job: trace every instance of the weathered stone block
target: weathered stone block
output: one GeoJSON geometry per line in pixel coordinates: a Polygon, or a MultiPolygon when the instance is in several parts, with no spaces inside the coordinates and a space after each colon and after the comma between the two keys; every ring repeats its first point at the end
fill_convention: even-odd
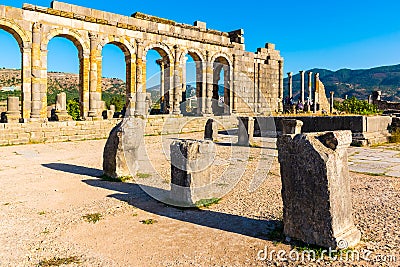
{"type": "Polygon", "coordinates": [[[351,131],[333,131],[335,132],[315,133],[279,136],[277,144],[279,153],[278,159],[281,165],[281,169],[283,209],[284,234],[289,237],[300,240],[306,243],[334,249],[342,247],[345,242],[350,248],[360,241],[360,232],[353,224],[350,182],[347,159],[347,149],[352,139],[351,131]]]}
{"type": "Polygon", "coordinates": [[[254,118],[250,117],[238,117],[238,145],[244,146],[248,146],[253,142],[254,128],[254,118]]]}
{"type": "Polygon", "coordinates": [[[299,120],[291,119],[283,119],[282,122],[282,134],[300,134],[303,124],[303,122],[299,120]]]}
{"type": "Polygon", "coordinates": [[[145,125],[144,120],[138,118],[130,117],[129,118],[125,118],[116,126],[112,129],[105,146],[103,156],[103,168],[104,174],[110,177],[115,178],[126,176],[135,176],[138,168],[138,151],[142,142],[144,134],[144,127],[145,125]],[[130,166],[127,166],[129,162],[130,166]]]}
{"type": "Polygon", "coordinates": [[[213,119],[208,119],[205,126],[204,138],[205,140],[209,140],[214,141],[212,140],[217,140],[218,136],[218,123],[213,119]]]}
{"type": "Polygon", "coordinates": [[[171,165],[171,187],[170,198],[173,204],[179,206],[192,206],[199,200],[201,200],[204,195],[202,191],[203,188],[212,182],[210,168],[215,152],[215,144],[208,140],[204,141],[190,140],[176,140],[170,145],[171,165]]]}

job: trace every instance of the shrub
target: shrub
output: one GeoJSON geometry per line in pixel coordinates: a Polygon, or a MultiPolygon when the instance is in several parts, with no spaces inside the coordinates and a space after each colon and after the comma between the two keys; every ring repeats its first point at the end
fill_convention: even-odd
{"type": "Polygon", "coordinates": [[[351,114],[368,115],[380,114],[381,113],[378,109],[376,105],[370,104],[367,101],[363,100],[359,100],[355,97],[350,97],[352,98],[347,99],[342,102],[335,101],[334,104],[334,108],[339,111],[349,113],[351,114]]]}
{"type": "Polygon", "coordinates": [[[76,121],[76,120],[80,120],[80,107],[79,98],[73,98],[75,99],[68,100],[67,103],[67,110],[68,114],[72,117],[72,119],[76,121]]]}

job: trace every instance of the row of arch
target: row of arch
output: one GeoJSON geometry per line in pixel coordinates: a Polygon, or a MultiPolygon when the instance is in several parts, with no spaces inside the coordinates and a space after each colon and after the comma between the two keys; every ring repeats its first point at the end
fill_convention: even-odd
{"type": "Polygon", "coordinates": [[[160,56],[161,92],[162,109],[159,113],[185,113],[180,105],[185,99],[186,84],[185,80],[186,62],[187,55],[191,57],[195,63],[196,75],[196,96],[198,100],[196,114],[211,113],[220,115],[231,113],[233,108],[233,97],[232,78],[234,65],[231,58],[228,54],[220,52],[210,55],[209,52],[204,53],[196,49],[181,48],[176,46],[172,48],[166,44],[147,41],[130,40],[126,37],[106,36],[102,38],[97,35],[89,33],[87,37],[83,37],[77,30],[61,28],[42,29],[42,25],[35,22],[32,26],[32,33],[24,30],[17,24],[5,18],[0,18],[0,29],[4,30],[14,36],[20,48],[22,56],[22,103],[21,107],[23,118],[29,118],[45,117],[47,113],[43,103],[47,89],[47,81],[44,82],[43,72],[47,70],[47,62],[37,62],[47,57],[47,48],[49,41],[56,37],[62,37],[71,41],[77,49],[79,58],[80,94],[81,112],[83,117],[91,116],[95,117],[101,114],[101,108],[97,102],[101,101],[101,53],[104,46],[108,44],[117,45],[125,55],[126,71],[126,99],[132,103],[132,108],[139,113],[147,112],[146,103],[146,56],[149,50],[156,50],[160,56]],[[223,79],[223,94],[219,93],[221,74],[223,79]],[[222,95],[222,104],[228,105],[220,105],[222,95]]]}

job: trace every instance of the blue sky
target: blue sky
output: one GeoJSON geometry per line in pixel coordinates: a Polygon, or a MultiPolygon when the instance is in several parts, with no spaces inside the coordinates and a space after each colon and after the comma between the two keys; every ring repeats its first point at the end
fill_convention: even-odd
{"type": "MultiPolygon", "coordinates": [[[[250,0],[237,2],[208,0],[198,1],[159,1],[151,0],[143,1],[111,1],[94,1],[68,0],[69,3],[126,15],[130,15],[137,11],[174,20],[180,22],[191,24],[196,20],[206,21],[208,28],[227,31],[243,28],[245,32],[246,51],[254,51],[259,47],[263,47],[266,42],[275,43],[277,48],[285,59],[285,72],[297,72],[302,69],[319,68],[327,68],[333,70],[344,68],[367,68],[384,65],[400,64],[400,25],[399,21],[400,1],[390,0],[373,1],[369,0],[359,1],[342,0],[330,1],[290,1],[258,1],[250,0]]],[[[58,38],[51,41],[49,45],[49,70],[72,72],[78,72],[78,59],[72,55],[77,55],[76,48],[68,41],[58,38]]],[[[122,52],[112,45],[107,45],[103,53],[103,76],[124,78],[124,61],[122,52]]],[[[0,67],[20,67],[19,51],[15,42],[4,31],[0,31],[0,67]]],[[[44,6],[50,6],[51,1],[43,0],[20,1],[16,0],[0,0],[0,4],[21,7],[23,2],[44,6]]]]}

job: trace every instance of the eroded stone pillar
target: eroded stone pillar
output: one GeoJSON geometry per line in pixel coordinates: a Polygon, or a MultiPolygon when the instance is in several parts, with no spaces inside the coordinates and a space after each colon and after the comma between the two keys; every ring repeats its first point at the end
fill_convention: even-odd
{"type": "Polygon", "coordinates": [[[55,116],[55,120],[60,121],[67,121],[72,119],[71,116],[68,115],[66,101],[67,103],[66,95],[67,94],[63,92],[56,95],[56,105],[55,116]]]}
{"type": "Polygon", "coordinates": [[[213,119],[208,119],[205,126],[204,138],[205,140],[209,140],[214,141],[218,139],[218,122],[213,119]]]}
{"type": "Polygon", "coordinates": [[[249,146],[252,142],[253,144],[254,128],[254,118],[250,117],[238,117],[238,145],[243,146],[249,146]]]}
{"type": "Polygon", "coordinates": [[[193,206],[198,201],[204,198],[203,195],[209,192],[203,192],[202,188],[212,183],[211,171],[210,167],[215,154],[215,144],[209,140],[202,141],[192,140],[177,140],[172,142],[170,146],[171,164],[171,186],[170,199],[172,200],[172,204],[179,206],[193,206]]]}
{"type": "Polygon", "coordinates": [[[330,113],[333,113],[334,106],[333,108],[334,104],[334,92],[332,91],[330,91],[330,113]]]}
{"type": "Polygon", "coordinates": [[[305,78],[304,76],[305,72],[303,71],[298,72],[300,73],[300,95],[301,101],[304,105],[305,101],[305,78]]]}
{"type": "Polygon", "coordinates": [[[352,140],[352,131],[336,131],[326,133],[311,133],[296,135],[283,135],[278,137],[277,143],[281,174],[282,188],[284,234],[289,237],[306,243],[334,249],[354,246],[360,241],[360,232],[353,223],[351,191],[348,164],[347,148],[352,140]]]}
{"type": "Polygon", "coordinates": [[[20,102],[19,97],[16,97],[8,96],[7,101],[7,106],[6,119],[7,123],[17,123],[20,121],[21,117],[20,106],[19,107],[20,102]]]}
{"type": "Polygon", "coordinates": [[[292,98],[293,96],[292,80],[293,76],[292,78],[293,73],[291,72],[286,73],[288,74],[288,90],[289,98],[292,98]]]}
{"type": "Polygon", "coordinates": [[[115,179],[123,177],[130,177],[135,176],[138,169],[138,153],[143,141],[145,122],[143,119],[130,117],[129,118],[125,118],[116,126],[112,130],[105,145],[103,155],[103,170],[105,175],[115,179]]]}

